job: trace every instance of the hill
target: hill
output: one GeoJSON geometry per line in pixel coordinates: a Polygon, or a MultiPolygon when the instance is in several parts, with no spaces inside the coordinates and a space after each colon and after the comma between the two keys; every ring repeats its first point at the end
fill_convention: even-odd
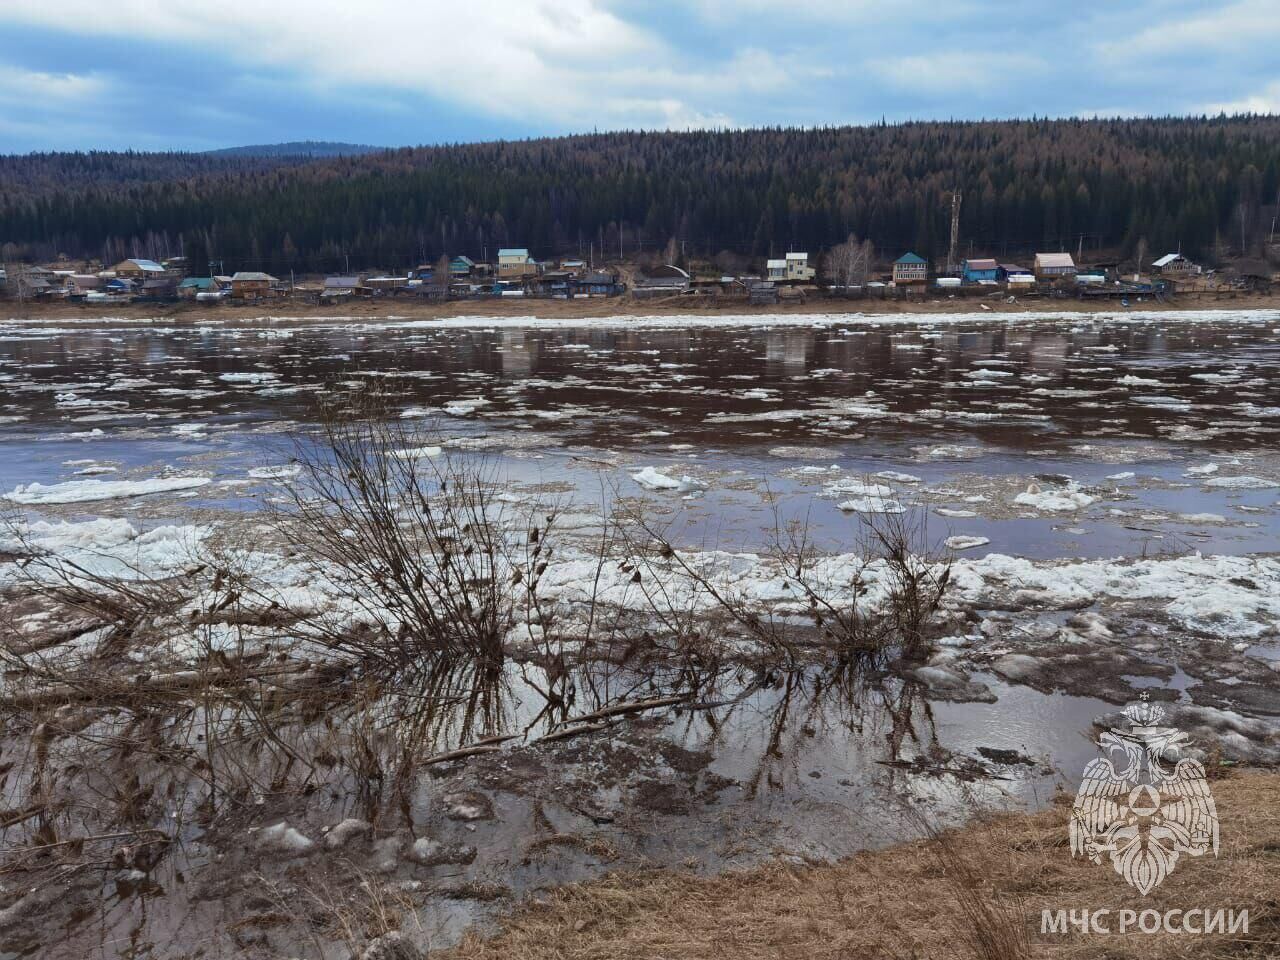
{"type": "Polygon", "coordinates": [[[379,152],[385,148],[367,145],[339,142],[306,140],[273,144],[240,146],[207,151],[205,155],[231,157],[304,157],[313,158],[355,156],[379,152]]]}
{"type": "Polygon", "coordinates": [[[162,255],[179,247],[223,261],[225,268],[332,270],[344,261],[396,268],[461,252],[477,257],[503,246],[528,247],[536,257],[593,249],[617,255],[674,248],[695,256],[729,250],[759,258],[791,248],[819,252],[856,232],[891,257],[909,249],[931,259],[946,253],[953,190],[962,190],[961,252],[1023,259],[1036,248],[1129,256],[1144,238],[1151,252],[1177,248],[1198,257],[1261,252],[1280,186],[1280,116],[1242,117],[920,123],[856,127],[678,132],[621,132],[521,141],[387,150],[355,156],[326,157],[163,154],[50,154],[0,158],[0,256],[18,257],[162,255]]]}

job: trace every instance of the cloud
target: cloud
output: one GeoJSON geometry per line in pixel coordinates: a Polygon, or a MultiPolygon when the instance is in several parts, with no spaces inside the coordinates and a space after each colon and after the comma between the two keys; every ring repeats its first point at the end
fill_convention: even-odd
{"type": "Polygon", "coordinates": [[[878,0],[817,0],[780,7],[775,0],[523,0],[470,0],[463,6],[438,0],[363,0],[358,4],[317,4],[312,0],[165,0],[58,0],[0,0],[0,104],[0,149],[167,144],[192,148],[317,136],[396,144],[562,133],[594,129],[857,123],[886,118],[1064,116],[1086,113],[1182,113],[1214,108],[1276,110],[1274,50],[1280,31],[1273,0],[1236,0],[1218,11],[1206,0],[1179,0],[1176,15],[1165,0],[1136,0],[1124,6],[1089,4],[1066,19],[1050,0],[1026,0],[1014,16],[993,0],[967,0],[917,11],[878,0]],[[150,102],[177,105],[166,109],[137,109],[150,102]]]}
{"type": "Polygon", "coordinates": [[[1280,39],[1280,16],[1274,0],[1240,0],[1226,5],[1212,5],[1201,14],[1156,9],[1153,23],[1134,33],[1099,42],[1096,48],[1104,55],[1122,59],[1184,56],[1188,55],[1258,53],[1269,52],[1268,43],[1280,39]]]}
{"type": "Polygon", "coordinates": [[[954,94],[959,98],[992,91],[1010,82],[1025,83],[1046,70],[1047,65],[1037,57],[1019,53],[996,54],[988,53],[967,53],[958,51],[872,60],[868,68],[896,89],[924,94],[954,94]]]}
{"type": "Polygon", "coordinates": [[[57,73],[28,70],[0,63],[0,101],[58,103],[80,102],[100,98],[108,89],[107,81],[99,76],[69,73],[57,73]]]}
{"type": "Polygon", "coordinates": [[[1257,92],[1232,101],[1204,104],[1198,112],[1209,114],[1240,114],[1244,113],[1265,114],[1280,114],[1280,80],[1272,82],[1257,92]]]}
{"type": "Polygon", "coordinates": [[[393,0],[366,0],[318,11],[311,0],[224,0],[220,4],[175,0],[158,5],[151,0],[120,0],[106,8],[94,0],[67,0],[52,7],[41,0],[6,0],[0,20],[58,29],[73,23],[77,31],[107,36],[145,37],[157,43],[191,45],[196,51],[215,49],[245,65],[297,71],[321,88],[353,84],[432,96],[512,120],[534,115],[557,122],[582,122],[607,103],[624,112],[633,103],[639,112],[599,118],[621,123],[654,113],[642,105],[654,100],[684,101],[680,88],[683,78],[671,50],[658,33],[620,19],[597,0],[532,0],[514,8],[508,0],[470,0],[461,16],[456,4],[436,2],[406,4],[393,0]],[[626,66],[652,86],[648,91],[618,88],[617,67],[626,66]]]}

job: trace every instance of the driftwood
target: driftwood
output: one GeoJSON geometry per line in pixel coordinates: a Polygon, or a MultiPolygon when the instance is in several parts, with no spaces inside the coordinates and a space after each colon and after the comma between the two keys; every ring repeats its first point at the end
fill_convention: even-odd
{"type": "Polygon", "coordinates": [[[517,738],[517,734],[487,737],[451,751],[435,754],[428,757],[422,762],[424,766],[447,762],[472,756],[497,752],[501,751],[501,743],[517,738]]]}
{"type": "MultiPolygon", "coordinates": [[[[652,709],[681,704],[689,699],[687,695],[671,695],[636,701],[631,701],[612,705],[593,712],[570,718],[562,722],[560,726],[586,723],[597,720],[652,709]]],[[[549,739],[543,736],[542,740],[549,739]]]]}
{"type": "Polygon", "coordinates": [[[195,669],[157,675],[144,674],[127,678],[107,678],[88,676],[60,681],[0,698],[0,707],[29,711],[75,703],[90,704],[131,700],[139,697],[185,695],[209,688],[228,688],[257,681],[270,680],[306,673],[314,667],[310,664],[286,664],[273,667],[195,669]]]}
{"type": "Polygon", "coordinates": [[[609,727],[611,723],[605,722],[590,724],[584,724],[562,729],[546,735],[538,739],[536,743],[546,743],[559,741],[583,734],[601,731],[609,727]]]}

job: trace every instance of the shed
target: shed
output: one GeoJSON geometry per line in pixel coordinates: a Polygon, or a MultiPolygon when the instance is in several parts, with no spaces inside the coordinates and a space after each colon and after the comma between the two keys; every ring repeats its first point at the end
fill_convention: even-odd
{"type": "Polygon", "coordinates": [[[1163,277],[1173,279],[1184,278],[1200,272],[1199,268],[1191,261],[1180,253],[1170,253],[1159,258],[1152,263],[1153,271],[1163,277]]]}
{"type": "Polygon", "coordinates": [[[216,293],[220,289],[217,281],[212,277],[190,277],[183,280],[177,287],[177,295],[183,299],[196,299],[199,293],[216,293]]]}
{"type": "Polygon", "coordinates": [[[1062,252],[1060,253],[1037,253],[1035,257],[1035,275],[1041,279],[1054,279],[1062,277],[1073,277],[1077,272],[1077,268],[1070,254],[1062,252]]]}

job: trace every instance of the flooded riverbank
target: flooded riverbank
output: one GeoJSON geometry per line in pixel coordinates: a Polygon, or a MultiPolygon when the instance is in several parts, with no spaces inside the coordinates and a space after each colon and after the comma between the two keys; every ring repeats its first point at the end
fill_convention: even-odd
{"type": "MultiPolygon", "coordinates": [[[[7,692],[52,709],[53,763],[9,778],[7,806],[21,811],[34,784],[67,802],[56,817],[22,818],[5,831],[11,850],[118,830],[119,822],[83,803],[118,778],[88,762],[104,744],[134,744],[109,760],[150,785],[144,798],[117,796],[140,846],[109,869],[81,870],[58,906],[54,885],[3,900],[12,955],[121,956],[120,942],[172,955],[199,929],[219,950],[271,954],[301,937],[283,905],[364,879],[409,904],[428,941],[445,944],[502,903],[607,870],[682,864],[710,873],[779,856],[825,861],[913,836],[912,807],[947,825],[988,807],[1040,806],[1091,757],[1094,722],[1144,691],[1177,708],[1179,723],[1227,761],[1272,763],[1277,757],[1280,553],[1280,313],[1232,317],[976,318],[891,324],[838,318],[809,323],[513,325],[405,324],[10,327],[0,328],[0,486],[15,529],[0,545],[12,650],[24,650],[7,692]],[[319,551],[287,524],[336,456],[318,410],[376,404],[396,430],[381,459],[396,479],[436,464],[486,479],[479,518],[513,540],[512,557],[483,569],[492,582],[519,586],[493,660],[379,674],[364,653],[396,638],[395,582],[362,591],[335,571],[334,548],[319,551]],[[868,617],[920,570],[947,571],[946,597],[919,659],[890,648],[856,656],[814,618],[815,604],[868,617]],[[383,704],[411,694],[440,708],[414,714],[413,749],[432,762],[403,780],[388,766],[407,734],[383,704]],[[147,619],[131,640],[107,621],[85,628],[85,581],[147,619]],[[889,521],[917,536],[919,562],[863,554],[868,529],[889,521]],[[105,694],[82,703],[56,670],[63,661],[107,671],[105,694]],[[289,734],[255,747],[245,730],[287,714],[289,734]],[[804,531],[804,553],[778,553],[786,531],[804,531]],[[214,728],[225,755],[196,764],[214,728]],[[162,835],[165,856],[139,854],[162,835]]],[[[346,945],[326,935],[319,956],[350,956],[346,945]]],[[[441,544],[459,536],[454,522],[425,530],[441,544]]],[[[458,562],[450,546],[426,572],[458,562]]]]}

